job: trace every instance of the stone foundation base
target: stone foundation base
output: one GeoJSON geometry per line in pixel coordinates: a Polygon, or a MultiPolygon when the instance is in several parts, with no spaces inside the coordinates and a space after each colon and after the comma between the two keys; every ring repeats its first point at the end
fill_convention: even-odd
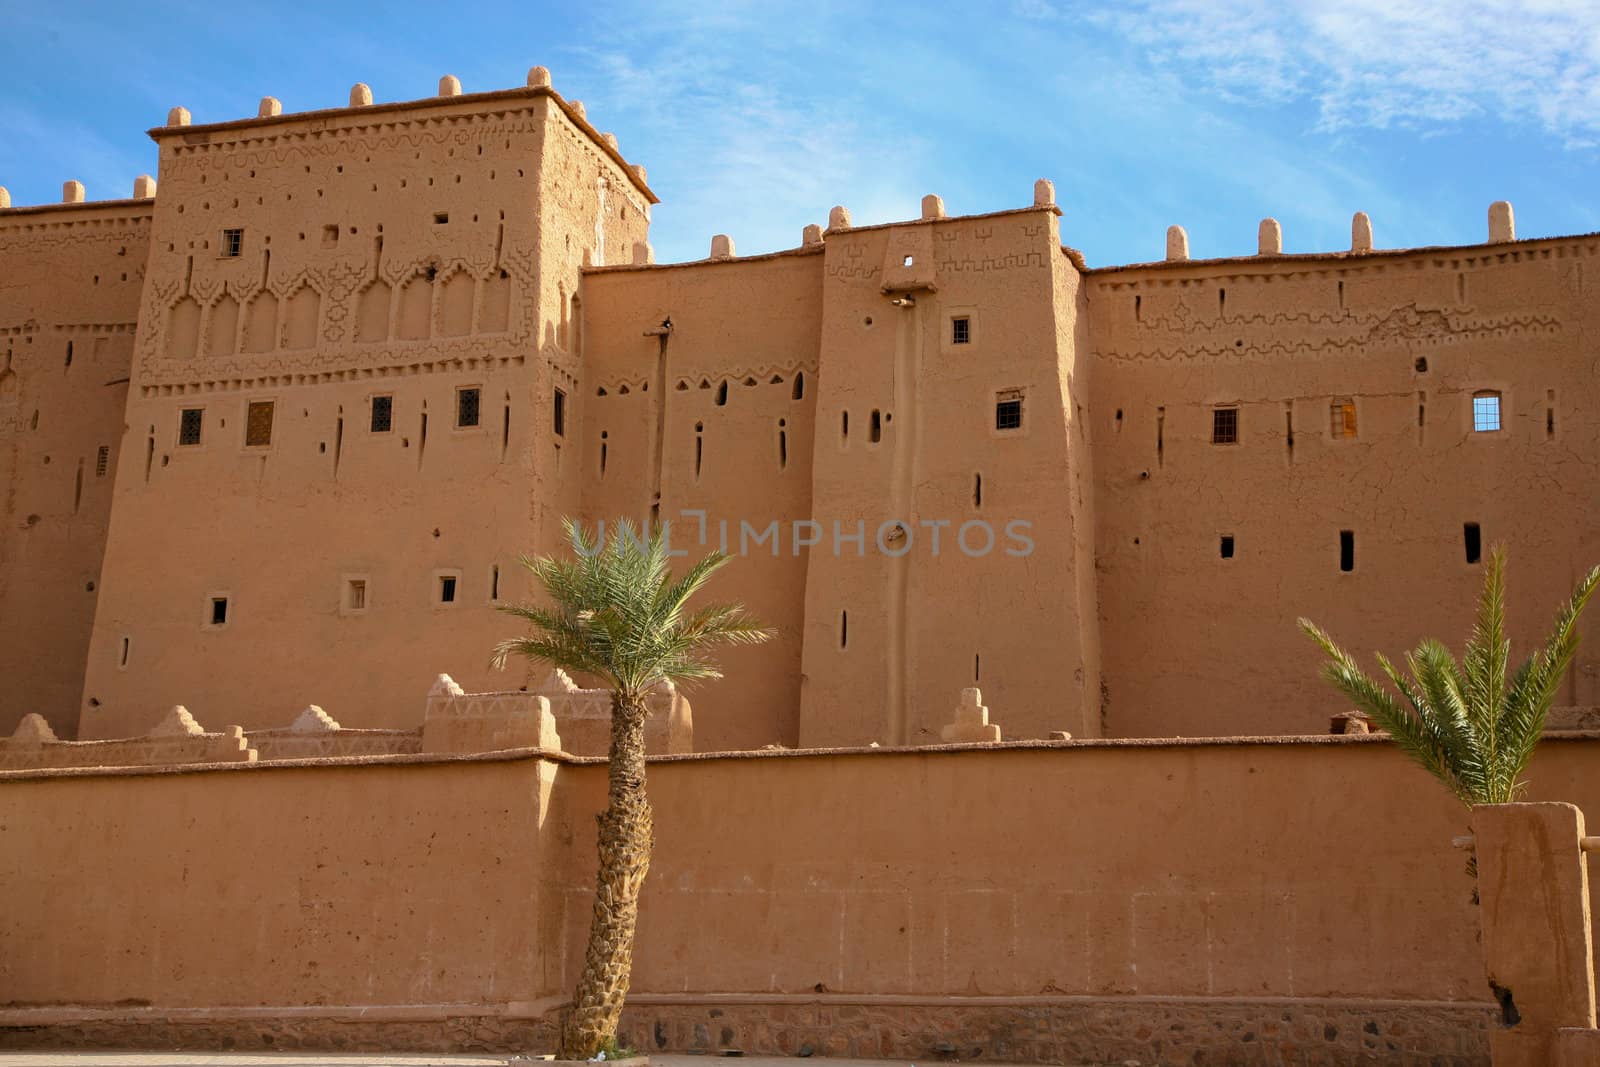
{"type": "MultiPolygon", "coordinates": [[[[706,997],[639,995],[630,1000],[618,1038],[639,1053],[763,1054],[909,1060],[1171,1067],[1205,1064],[1274,1067],[1340,1067],[1354,1064],[1405,1067],[1489,1067],[1488,1033],[1495,1011],[1490,1004],[1353,1000],[1114,997],[927,998],[818,996],[706,997]]],[[[0,1048],[308,1050],[537,1053],[555,1050],[558,1014],[530,1015],[406,1009],[384,1018],[378,1009],[299,1008],[203,1011],[24,1009],[0,1011],[0,1048]]]]}
{"type": "Polygon", "coordinates": [[[1109,997],[951,998],[869,998],[864,1002],[833,998],[803,1002],[689,1002],[641,996],[630,1001],[619,1036],[623,1044],[647,1052],[701,1052],[713,1055],[730,1048],[749,1054],[807,1055],[935,1062],[948,1061],[1057,1064],[1220,1065],[1315,1065],[1390,1064],[1408,1067],[1489,1067],[1488,1030],[1494,1012],[1489,1005],[1337,1000],[1109,997]]]}

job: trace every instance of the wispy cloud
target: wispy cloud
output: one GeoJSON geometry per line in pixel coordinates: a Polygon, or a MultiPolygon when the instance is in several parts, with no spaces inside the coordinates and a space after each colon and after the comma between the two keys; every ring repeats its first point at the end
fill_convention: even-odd
{"type": "Polygon", "coordinates": [[[792,91],[811,80],[798,56],[817,43],[795,40],[786,58],[774,55],[755,68],[733,43],[746,47],[760,31],[762,12],[731,5],[715,10],[655,5],[624,32],[604,35],[605,46],[572,48],[590,113],[616,123],[625,154],[639,153],[664,204],[655,214],[651,236],[662,259],[704,258],[712,230],[733,235],[742,254],[798,246],[803,225],[826,222],[828,208],[848,192],[853,215],[859,222],[906,216],[917,204],[911,177],[926,149],[920,134],[871,125],[872,109],[846,95],[792,91]]]}
{"type": "MultiPolygon", "coordinates": [[[[1082,16],[1144,48],[1150,62],[1239,101],[1271,103],[1308,99],[1317,107],[1319,130],[1331,131],[1356,127],[1424,129],[1485,117],[1534,126],[1578,148],[1600,142],[1600,0],[1328,0],[1275,3],[1265,0],[1135,0],[1112,11],[1098,10],[1082,16]]],[[[1028,0],[1021,13],[1045,18],[1060,13],[1040,0],[1028,0]]]]}

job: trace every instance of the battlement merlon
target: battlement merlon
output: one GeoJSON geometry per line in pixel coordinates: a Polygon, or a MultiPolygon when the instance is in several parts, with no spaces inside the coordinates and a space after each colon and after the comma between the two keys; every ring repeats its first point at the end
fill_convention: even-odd
{"type": "MultiPolygon", "coordinates": [[[[828,234],[839,236],[899,228],[950,225],[1044,212],[1059,217],[1065,213],[1054,203],[1037,201],[1030,206],[962,215],[935,214],[916,218],[852,226],[847,209],[839,207],[832,208],[829,226],[825,229],[815,223],[803,229],[801,244],[792,248],[741,256],[736,254],[733,237],[722,234],[713,235],[710,255],[706,258],[659,264],[651,260],[583,267],[582,274],[622,273],[633,271],[653,271],[700,267],[721,264],[744,264],[784,257],[822,254],[828,234]]],[[[1081,253],[1074,249],[1064,247],[1063,251],[1081,271],[1086,269],[1081,253]]]]}
{"type": "Polygon", "coordinates": [[[400,102],[370,103],[300,112],[285,112],[205,124],[191,124],[186,108],[173,108],[168,124],[148,129],[147,134],[160,146],[176,143],[186,145],[221,144],[259,137],[261,132],[316,122],[319,132],[366,127],[383,120],[383,116],[417,113],[419,117],[475,113],[485,110],[487,105],[510,105],[549,97],[572,124],[592,142],[597,151],[608,157],[651,204],[661,203],[645,181],[643,166],[630,164],[618,149],[616,138],[597,129],[586,119],[581,103],[568,101],[547,84],[454,95],[443,95],[400,102]]]}
{"type": "Polygon", "coordinates": [[[73,180],[64,182],[62,201],[46,204],[13,206],[9,190],[0,185],[0,217],[7,220],[50,212],[80,212],[86,209],[109,208],[113,209],[152,208],[156,187],[154,179],[147,175],[141,175],[134,180],[132,197],[103,200],[87,200],[82,183],[73,180]]]}

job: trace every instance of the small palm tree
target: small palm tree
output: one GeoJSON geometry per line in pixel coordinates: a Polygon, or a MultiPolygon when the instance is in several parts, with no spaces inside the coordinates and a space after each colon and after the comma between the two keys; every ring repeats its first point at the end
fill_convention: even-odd
{"type": "Polygon", "coordinates": [[[576,556],[572,560],[521,558],[551,602],[549,607],[521,605],[501,609],[530,623],[531,636],[504,641],[493,650],[493,665],[499,669],[514,655],[602,678],[611,690],[612,706],[607,808],[598,818],[599,866],[589,940],[573,1007],[560,1038],[559,1058],[584,1060],[613,1045],[629,982],[639,894],[648,869],[653,842],[652,813],[646,796],[645,727],[647,696],[662,682],[686,683],[722,676],[705,654],[710,647],[758,643],[772,636],[737,604],[713,604],[688,612],[687,603],[731,557],[718,551],[706,556],[675,580],[669,569],[666,530],[643,531],[627,520],[618,520],[608,541],[602,524],[593,539],[573,519],[562,522],[576,556]]]}
{"type": "Polygon", "coordinates": [[[1507,678],[1510,649],[1504,626],[1504,548],[1497,546],[1491,554],[1475,625],[1460,665],[1442,643],[1429,638],[1405,656],[1408,679],[1381,653],[1375,658],[1404,700],[1404,704],[1360,669],[1353,657],[1310,621],[1301,617],[1298,624],[1329,656],[1322,675],[1372,718],[1415,761],[1436,777],[1466,806],[1513,802],[1526,784],[1519,780],[1544,730],[1547,713],[1562,678],[1574,658],[1578,643],[1577,620],[1600,579],[1600,566],[1587,573],[1559,613],[1553,634],[1507,678]]]}

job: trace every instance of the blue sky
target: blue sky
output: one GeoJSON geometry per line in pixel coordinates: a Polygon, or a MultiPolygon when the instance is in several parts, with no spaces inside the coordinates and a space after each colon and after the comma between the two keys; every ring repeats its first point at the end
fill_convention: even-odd
{"type": "Polygon", "coordinates": [[[260,95],[278,95],[287,112],[342,105],[352,82],[367,81],[379,101],[432,96],[442,73],[458,74],[467,92],[521,85],[530,64],[549,66],[558,92],[585,102],[592,122],[617,134],[628,159],[645,164],[661,200],[651,232],[660,262],[705,257],[713,232],[731,233],[743,254],[796,246],[802,228],[843,202],[858,224],[915,217],[923,193],[939,192],[953,215],[1024,206],[1038,176],[1055,180],[1064,238],[1097,266],[1161,258],[1167,225],[1184,224],[1196,258],[1253,253],[1258,219],[1278,217],[1290,253],[1348,248],[1350,214],[1368,211],[1379,248],[1483,241],[1490,201],[1513,200],[1520,237],[1600,231],[1600,0],[1484,4],[1476,0],[1287,0],[1138,0],[1118,6],[1039,0],[888,5],[778,2],[311,4],[86,3],[61,7],[0,1],[0,180],[18,205],[58,201],[63,179],[84,180],[91,198],[126,197],[135,174],[155,171],[156,151],[143,132],[181,103],[202,123],[254,115],[260,95]]]}

